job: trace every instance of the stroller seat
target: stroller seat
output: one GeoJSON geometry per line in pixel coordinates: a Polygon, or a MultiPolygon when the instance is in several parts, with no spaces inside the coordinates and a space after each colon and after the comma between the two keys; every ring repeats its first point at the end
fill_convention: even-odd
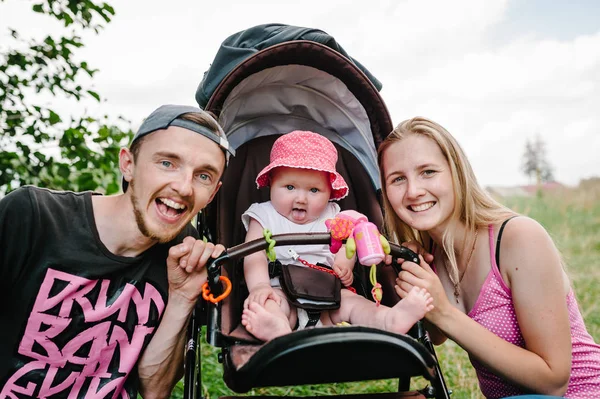
{"type": "MultiPolygon", "coordinates": [[[[223,184],[213,204],[215,211],[206,212],[206,224],[216,231],[220,241],[227,248],[231,248],[244,242],[246,232],[241,222],[241,216],[252,203],[269,201],[269,188],[256,189],[255,177],[268,164],[271,146],[280,135],[270,135],[256,138],[236,149],[236,157],[231,160],[223,178],[223,184]]],[[[381,225],[383,221],[375,190],[361,190],[372,185],[367,174],[355,157],[339,145],[334,144],[338,151],[338,161],[335,169],[344,177],[350,188],[348,196],[338,202],[342,209],[358,209],[377,225],[381,225]]],[[[248,294],[244,284],[242,260],[225,265],[221,272],[234,282],[230,296],[221,304],[221,334],[241,342],[259,343],[241,324],[242,303],[248,294]]],[[[360,295],[368,296],[371,288],[364,283],[368,281],[368,267],[355,266],[355,287],[360,295]]],[[[394,280],[383,277],[381,282],[384,287],[384,304],[394,305],[399,298],[394,294],[393,285],[383,285],[394,280]]],[[[383,275],[390,273],[393,278],[393,268],[378,271],[383,275]]]]}

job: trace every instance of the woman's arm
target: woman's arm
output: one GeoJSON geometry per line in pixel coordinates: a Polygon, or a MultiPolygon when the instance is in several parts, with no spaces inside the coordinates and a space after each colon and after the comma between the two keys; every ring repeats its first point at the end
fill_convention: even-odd
{"type": "Polygon", "coordinates": [[[425,286],[433,296],[435,308],[426,315],[427,319],[476,359],[498,375],[511,382],[533,392],[555,395],[563,395],[567,389],[571,362],[571,339],[566,297],[568,286],[557,251],[547,232],[536,222],[527,218],[518,218],[507,224],[503,237],[500,255],[503,273],[512,292],[516,315],[527,347],[522,349],[500,338],[450,304],[436,276],[427,263],[420,267],[407,262],[401,279],[418,286],[425,286]]]}
{"type": "MultiPolygon", "coordinates": [[[[431,342],[435,345],[440,345],[444,343],[447,339],[446,335],[438,328],[436,326],[425,319],[424,324],[425,329],[428,331],[431,342]]],[[[424,261],[430,264],[434,258],[433,254],[427,252],[421,243],[414,241],[404,242],[403,241],[402,246],[410,249],[419,255],[421,255],[424,261]]],[[[398,262],[400,264],[404,263],[405,260],[399,257],[398,262]]],[[[409,292],[412,287],[412,285],[405,290],[406,294],[409,292]]],[[[391,258],[386,260],[386,264],[391,262],[391,258]]]]}
{"type": "Polygon", "coordinates": [[[428,333],[429,333],[429,337],[431,341],[434,345],[440,345],[447,341],[447,336],[436,326],[430,322],[426,319],[424,321],[424,326],[428,333]]]}
{"type": "Polygon", "coordinates": [[[518,357],[497,372],[507,378],[525,379],[527,386],[540,393],[545,385],[550,393],[562,395],[566,391],[570,374],[571,358],[571,337],[569,317],[566,301],[566,297],[570,289],[569,281],[563,269],[560,255],[548,233],[540,224],[530,218],[519,217],[506,224],[500,250],[500,267],[503,277],[511,289],[516,315],[526,346],[526,352],[522,360],[531,362],[531,367],[527,376],[527,367],[518,357]]]}

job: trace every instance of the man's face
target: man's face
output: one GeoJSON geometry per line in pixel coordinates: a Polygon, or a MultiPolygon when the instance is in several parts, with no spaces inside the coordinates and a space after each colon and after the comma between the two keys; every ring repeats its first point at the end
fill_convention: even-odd
{"type": "Polygon", "coordinates": [[[225,166],[225,157],[219,146],[208,138],[184,128],[172,126],[165,130],[154,132],[144,138],[134,162],[131,154],[127,149],[121,152],[124,175],[129,184],[128,192],[130,196],[139,230],[145,236],[162,243],[168,242],[174,238],[196,214],[210,202],[221,185],[220,179],[225,166]]]}

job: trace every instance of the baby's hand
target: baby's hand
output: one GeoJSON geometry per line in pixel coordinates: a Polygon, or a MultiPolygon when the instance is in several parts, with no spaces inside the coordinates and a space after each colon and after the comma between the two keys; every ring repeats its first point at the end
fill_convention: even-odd
{"type": "Polygon", "coordinates": [[[353,268],[348,266],[347,264],[343,264],[339,265],[334,263],[333,268],[333,269],[336,273],[342,284],[347,287],[352,285],[353,281],[353,268]]]}
{"type": "Polygon", "coordinates": [[[250,303],[255,302],[264,307],[266,302],[270,299],[275,301],[279,306],[281,302],[281,297],[275,293],[274,289],[268,284],[261,284],[253,288],[244,302],[244,308],[247,309],[250,303]]]}

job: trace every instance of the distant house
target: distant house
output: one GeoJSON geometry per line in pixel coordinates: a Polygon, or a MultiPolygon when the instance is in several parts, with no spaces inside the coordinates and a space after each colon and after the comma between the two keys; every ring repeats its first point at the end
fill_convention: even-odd
{"type": "MultiPolygon", "coordinates": [[[[486,187],[486,189],[492,196],[501,197],[510,197],[519,196],[528,197],[535,196],[538,190],[538,185],[525,185],[523,186],[498,186],[494,187],[490,186],[486,187]]],[[[565,188],[565,186],[558,182],[546,182],[541,185],[541,189],[545,192],[550,192],[560,190],[565,188]]]]}

